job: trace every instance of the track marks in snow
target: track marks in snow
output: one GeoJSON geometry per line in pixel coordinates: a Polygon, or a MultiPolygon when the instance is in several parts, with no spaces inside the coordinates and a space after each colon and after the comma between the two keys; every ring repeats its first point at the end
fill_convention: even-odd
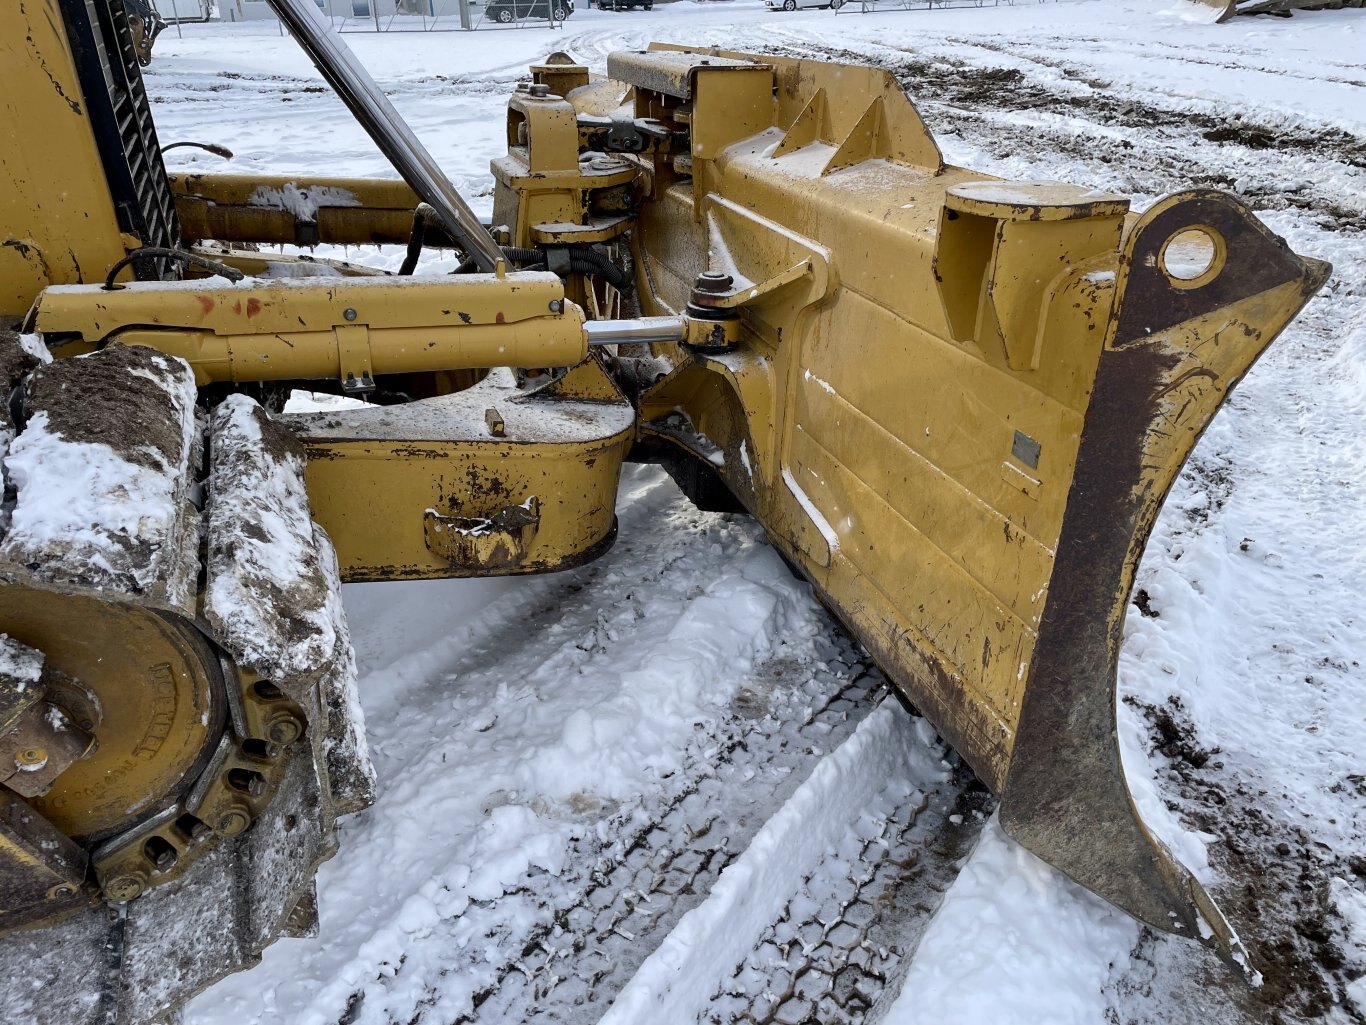
{"type": "MultiPolygon", "coordinates": [[[[361,684],[380,789],[375,807],[346,822],[340,853],[320,874],[324,941],[289,941],[268,950],[261,970],[227,980],[191,1007],[188,1022],[353,1023],[499,1021],[520,1016],[531,1001],[568,1022],[603,1007],[652,945],[707,888],[777,806],[870,709],[869,694],[883,684],[822,614],[747,519],[698,513],[657,470],[628,470],[621,503],[622,539],[611,553],[587,568],[476,594],[491,601],[484,609],[460,603],[458,583],[446,587],[454,635],[432,638],[433,621],[410,635],[423,649],[361,652],[371,671],[361,684]]],[[[384,645],[386,633],[367,628],[361,641],[384,645]]],[[[402,585],[388,585],[397,608],[405,604],[402,585]]]]}

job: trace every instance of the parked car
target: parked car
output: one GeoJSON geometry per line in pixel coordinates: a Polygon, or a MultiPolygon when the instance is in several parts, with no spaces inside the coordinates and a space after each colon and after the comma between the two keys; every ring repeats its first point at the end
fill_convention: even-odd
{"type": "Polygon", "coordinates": [[[798,9],[805,9],[816,8],[837,10],[843,6],[845,0],[765,0],[766,7],[770,10],[794,11],[798,9]]]}
{"type": "Polygon", "coordinates": [[[621,11],[640,7],[647,11],[653,9],[653,0],[596,0],[598,7],[603,10],[621,11]]]}
{"type": "Polygon", "coordinates": [[[485,6],[485,19],[505,24],[528,19],[552,19],[556,21],[563,21],[573,13],[575,8],[573,0],[490,0],[485,6]]]}

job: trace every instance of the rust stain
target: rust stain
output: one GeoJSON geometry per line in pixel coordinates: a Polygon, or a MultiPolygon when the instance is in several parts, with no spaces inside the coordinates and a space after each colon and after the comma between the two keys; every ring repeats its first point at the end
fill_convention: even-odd
{"type": "Polygon", "coordinates": [[[502,324],[506,323],[505,317],[503,312],[499,311],[496,315],[495,322],[498,324],[502,324]]]}
{"type": "Polygon", "coordinates": [[[234,302],[233,309],[234,313],[240,315],[242,312],[242,304],[240,299],[234,302]]]}
{"type": "Polygon", "coordinates": [[[197,295],[196,298],[205,316],[207,316],[212,313],[214,306],[212,298],[206,295],[197,295]]]}
{"type": "Polygon", "coordinates": [[[260,300],[255,298],[248,298],[246,306],[246,316],[249,318],[253,317],[260,312],[262,305],[260,300]]]}

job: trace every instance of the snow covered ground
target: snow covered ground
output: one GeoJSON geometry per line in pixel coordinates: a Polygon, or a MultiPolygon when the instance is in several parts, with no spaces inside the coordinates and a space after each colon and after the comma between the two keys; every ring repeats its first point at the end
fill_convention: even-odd
{"type": "MultiPolygon", "coordinates": [[[[1366,694],[1362,676],[1366,441],[1366,13],[1345,11],[1213,26],[1176,0],[1120,0],[907,12],[767,14],[754,0],[733,0],[616,14],[581,8],[563,28],[345,36],[478,210],[492,206],[488,163],[503,147],[502,103],[527,64],[561,48],[601,70],[609,52],[659,39],[879,62],[905,82],[951,161],[1010,177],[1069,180],[1150,200],[1191,184],[1236,190],[1299,251],[1334,262],[1331,282],[1249,376],[1199,446],[1157,525],[1126,626],[1120,717],[1132,790],[1145,816],[1213,886],[1267,975],[1259,994],[1240,989],[1203,951],[1148,933],[1016,847],[989,821],[919,944],[888,953],[884,988],[867,1001],[889,1023],[1042,1023],[1361,1020],[1366,1008],[1366,694]]],[[[276,944],[258,969],[224,980],[188,1009],[193,1024],[505,1021],[684,1021],[732,1013],[738,991],[788,1018],[783,924],[827,877],[833,894],[854,869],[839,858],[851,836],[885,845],[906,834],[894,811],[921,796],[941,832],[955,807],[969,844],[975,819],[934,738],[894,702],[874,708],[879,682],[746,520],[695,512],[656,471],[637,469],[623,483],[619,545],[594,566],[546,579],[351,586],[346,593],[381,790],[376,807],[345,824],[341,853],[320,873],[320,935],[276,944]]],[[[392,174],[292,42],[267,23],[173,27],[162,36],[147,78],[163,143],[188,138],[230,146],[232,163],[186,148],[169,154],[174,169],[392,174]]],[[[401,253],[351,254],[394,267],[401,253]]]]}

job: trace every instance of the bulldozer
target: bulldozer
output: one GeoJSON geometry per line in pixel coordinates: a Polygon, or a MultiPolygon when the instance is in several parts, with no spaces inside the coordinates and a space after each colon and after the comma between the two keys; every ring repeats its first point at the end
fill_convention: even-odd
{"type": "Polygon", "coordinates": [[[744,512],[998,798],[1003,828],[1024,847],[1150,927],[1205,943],[1243,972],[1256,970],[1210,894],[1139,818],[1125,781],[1116,731],[1116,664],[1134,573],[1169,487],[1231,389],[1327,279],[1328,264],[1296,254],[1232,194],[1200,188],[1161,198],[1139,214],[1124,196],[1054,181],[1011,182],[948,164],[912,101],[886,70],[670,45],[611,54],[603,76],[559,52],[534,67],[509,97],[491,219],[481,221],[309,0],[272,0],[278,14],[397,170],[395,179],[166,172],[124,0],[5,0],[11,30],[0,40],[9,145],[0,154],[0,364],[10,401],[0,408],[0,955],[11,969],[0,989],[4,1020],[67,1024],[159,1021],[219,977],[252,964],[272,940],[316,928],[315,870],[337,849],[335,822],[375,798],[341,583],[547,573],[587,564],[614,544],[616,487],[625,461],[659,463],[700,508],[744,512]],[[399,273],[308,254],[317,244],[407,246],[399,273]],[[295,387],[352,397],[352,408],[285,414],[282,399],[295,387]],[[423,272],[432,250],[457,251],[455,273],[423,272]]]}
{"type": "Polygon", "coordinates": [[[1291,17],[1297,11],[1341,10],[1366,7],[1366,0],[1191,0],[1195,4],[1215,10],[1215,23],[1225,23],[1237,16],[1262,14],[1280,17],[1291,17]]]}

